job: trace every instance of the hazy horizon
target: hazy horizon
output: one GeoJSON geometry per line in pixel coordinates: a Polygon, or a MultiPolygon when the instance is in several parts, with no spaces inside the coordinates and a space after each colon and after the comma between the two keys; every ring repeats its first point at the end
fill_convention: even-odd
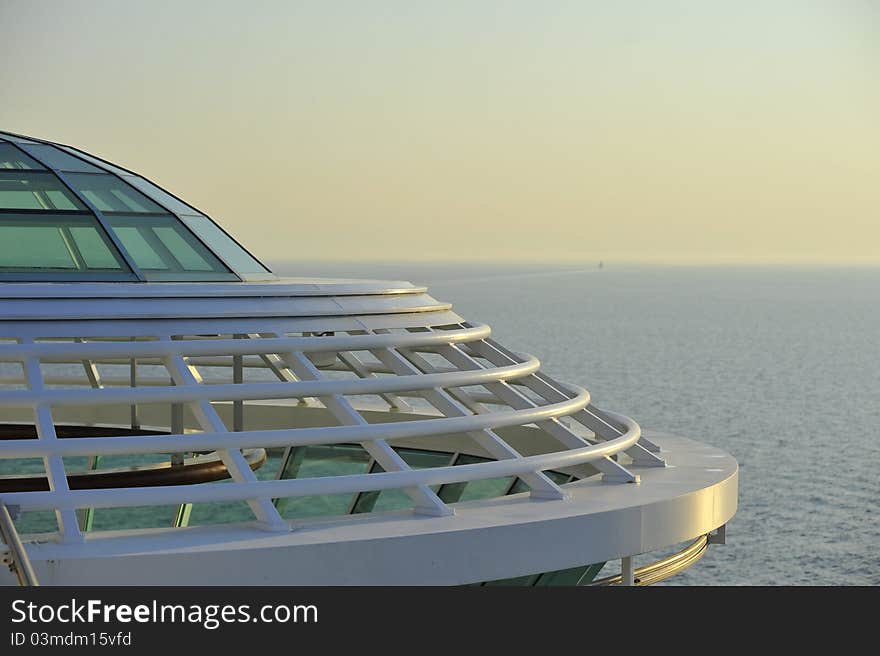
{"type": "Polygon", "coordinates": [[[264,261],[472,261],[550,263],[752,266],[875,266],[880,264],[880,5],[865,1],[778,0],[772,3],[675,2],[553,2],[262,2],[250,7],[232,2],[117,2],[94,0],[70,4],[0,0],[4,63],[0,70],[0,129],[67,143],[140,172],[208,213],[264,261]]]}

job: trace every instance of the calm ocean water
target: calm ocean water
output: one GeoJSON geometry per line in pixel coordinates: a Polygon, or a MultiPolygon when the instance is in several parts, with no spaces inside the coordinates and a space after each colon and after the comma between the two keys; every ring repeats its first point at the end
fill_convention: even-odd
{"type": "Polygon", "coordinates": [[[452,302],[456,311],[467,319],[491,324],[495,338],[512,349],[536,354],[552,376],[588,387],[596,404],[634,417],[642,426],[693,437],[731,452],[741,465],[739,511],[728,527],[728,545],[712,547],[701,562],[667,584],[784,585],[880,585],[880,476],[880,269],[793,269],[604,267],[465,265],[281,263],[275,271],[289,275],[388,278],[427,284],[435,298],[452,302]]]}

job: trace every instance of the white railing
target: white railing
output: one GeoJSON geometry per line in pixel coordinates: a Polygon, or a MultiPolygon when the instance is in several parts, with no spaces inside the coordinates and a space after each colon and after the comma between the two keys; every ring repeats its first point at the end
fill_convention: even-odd
{"type": "Polygon", "coordinates": [[[0,537],[6,547],[0,546],[0,550],[4,550],[3,563],[8,565],[15,575],[20,586],[39,586],[39,582],[27,552],[14,525],[10,511],[5,501],[0,501],[0,537]]]}
{"type": "Polygon", "coordinates": [[[625,451],[638,465],[663,463],[639,444],[640,426],[623,415],[593,410],[586,389],[558,383],[540,373],[537,358],[512,353],[489,339],[488,326],[462,324],[452,329],[420,329],[411,332],[363,331],[327,336],[286,336],[276,329],[235,338],[148,336],[135,340],[93,340],[77,335],[66,341],[32,341],[0,344],[0,361],[24,364],[26,390],[0,390],[0,412],[30,407],[33,411],[38,438],[0,440],[0,459],[41,458],[47,463],[50,491],[6,492],[3,499],[27,511],[56,509],[66,539],[79,539],[74,509],[247,501],[263,525],[278,531],[290,527],[268,500],[273,499],[403,489],[419,512],[437,515],[452,512],[428,486],[512,476],[520,477],[537,497],[564,499],[567,494],[542,472],[591,464],[612,482],[638,482],[617,456],[625,451]],[[62,457],[191,452],[217,451],[229,470],[232,483],[68,490],[62,457]],[[157,403],[190,407],[202,432],[186,433],[179,425],[173,434],[56,438],[52,414],[54,408],[96,409],[157,403]],[[376,473],[259,481],[241,459],[241,449],[337,444],[359,443],[385,471],[376,473]],[[301,399],[316,398],[341,425],[253,430],[229,430],[211,403],[301,399]],[[486,462],[412,470],[387,442],[468,434],[494,459],[486,462]],[[353,395],[379,395],[393,406],[398,394],[423,398],[437,410],[439,415],[369,424],[347,398],[353,395]],[[130,386],[106,387],[95,363],[139,361],[165,365],[170,381],[165,385],[137,386],[134,363],[130,386]],[[240,382],[245,356],[255,356],[280,382],[203,383],[198,367],[223,365],[240,382]],[[495,431],[516,426],[533,426],[559,442],[560,448],[524,457],[495,431]],[[84,367],[83,389],[46,389],[41,363],[66,363],[84,367]],[[350,379],[328,378],[307,356],[319,353],[343,353],[334,366],[342,363],[358,376],[350,379]],[[446,363],[438,369],[426,359],[427,354],[443,355],[446,363]],[[565,416],[587,430],[576,431],[559,420],[565,416]],[[355,353],[368,352],[377,362],[362,363],[355,353]],[[468,389],[479,385],[488,392],[468,389]],[[235,356],[224,362],[215,358],[235,356]]]}
{"type": "Polygon", "coordinates": [[[7,493],[4,498],[25,510],[70,509],[85,507],[105,508],[148,505],[248,500],[266,497],[281,498],[352,493],[396,489],[421,485],[440,485],[524,474],[545,470],[570,467],[594,461],[620,452],[636,443],[640,434],[639,426],[631,421],[631,429],[620,438],[580,449],[498,461],[415,470],[242,483],[231,485],[200,484],[185,486],[122,488],[91,490],[75,490],[63,493],[47,492],[7,493]]]}
{"type": "Polygon", "coordinates": [[[525,362],[498,368],[403,377],[376,378],[368,379],[304,381],[277,383],[215,384],[188,388],[176,386],[118,389],[8,391],[0,395],[0,407],[23,407],[47,404],[56,407],[159,403],[183,403],[199,401],[261,400],[312,397],[337,394],[350,395],[368,395],[392,392],[407,392],[438,388],[467,386],[507,380],[535,373],[541,367],[537,358],[530,357],[525,362]]]}

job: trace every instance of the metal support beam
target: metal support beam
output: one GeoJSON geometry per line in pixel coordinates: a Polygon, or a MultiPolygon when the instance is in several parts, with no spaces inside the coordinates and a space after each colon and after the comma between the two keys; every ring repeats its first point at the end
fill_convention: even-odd
{"type": "MultiPolygon", "coordinates": [[[[233,400],[233,432],[240,432],[244,430],[244,405],[242,400],[233,400]]],[[[233,355],[233,384],[243,384],[243,357],[240,353],[233,355]]],[[[246,338],[246,335],[236,334],[233,338],[238,339],[246,338]]]]}
{"type": "MultiPolygon", "coordinates": [[[[69,492],[69,488],[63,461],[60,456],[49,456],[43,458],[44,466],[50,491],[69,492]]],[[[83,542],[83,537],[75,510],[55,510],[62,542],[83,542]]],[[[35,424],[38,438],[48,443],[58,440],[50,407],[44,404],[38,404],[34,406],[35,424]]],[[[44,388],[39,358],[34,356],[26,359],[24,365],[26,381],[29,389],[37,393],[42,392],[44,388]]],[[[21,344],[32,343],[32,339],[22,339],[21,344]]]]}
{"type": "Polygon", "coordinates": [[[7,564],[4,556],[4,561],[15,574],[20,586],[40,586],[39,582],[29,557],[14,525],[10,511],[6,504],[0,501],[0,535],[9,552],[7,564]]]}
{"type": "MultiPolygon", "coordinates": [[[[341,351],[336,354],[340,361],[344,363],[347,367],[361,378],[376,378],[375,374],[371,372],[355,354],[350,352],[341,351]]],[[[412,412],[413,410],[411,406],[396,395],[389,393],[381,393],[379,396],[388,404],[390,409],[399,411],[412,412]]]]}
{"type": "MultiPolygon", "coordinates": [[[[130,387],[135,388],[138,382],[137,377],[137,358],[132,358],[129,360],[130,374],[130,387]]],[[[130,407],[130,418],[131,428],[134,430],[140,429],[140,422],[138,414],[138,409],[136,404],[132,404],[130,407]]],[[[130,341],[136,341],[136,337],[132,337],[130,341]]]]}
{"type": "MultiPolygon", "coordinates": [[[[100,374],[95,363],[91,360],[84,358],[81,362],[90,386],[94,389],[100,389],[104,387],[100,374]]],[[[79,510],[80,530],[84,532],[88,532],[92,529],[94,518],[94,508],[89,507],[79,510]]],[[[100,455],[89,456],[87,464],[87,470],[92,471],[97,470],[100,460],[100,455]]],[[[81,338],[76,338],[75,343],[85,343],[85,340],[81,338]]]]}
{"type": "MultiPolygon", "coordinates": [[[[594,432],[598,440],[614,439],[624,433],[604,418],[597,415],[591,405],[585,409],[575,413],[570,417],[594,432]]],[[[523,378],[521,382],[535,393],[550,402],[559,402],[569,397],[564,387],[541,372],[537,372],[531,376],[523,378]]],[[[504,366],[520,362],[519,358],[493,341],[488,339],[469,343],[469,348],[496,366],[504,366]]],[[[664,461],[639,443],[624,452],[632,458],[634,465],[665,467],[664,461]]],[[[611,473],[609,479],[622,480],[627,477],[611,473]]],[[[604,462],[616,462],[609,459],[604,462]]]]}
{"type": "MultiPolygon", "coordinates": [[[[289,531],[289,524],[281,517],[269,498],[249,499],[248,504],[264,528],[275,531],[289,531]]],[[[226,466],[232,479],[237,482],[256,482],[257,478],[239,449],[218,450],[218,455],[226,466]]],[[[196,386],[201,384],[201,379],[194,367],[188,366],[180,354],[164,357],[165,365],[176,385],[185,386],[196,386]]],[[[208,432],[227,432],[227,428],[209,401],[201,400],[188,403],[202,429],[208,432]]]]}
{"type": "MultiPolygon", "coordinates": [[[[432,367],[427,361],[408,350],[395,351],[393,348],[371,350],[374,356],[399,375],[418,375],[422,373],[413,362],[416,361],[427,373],[432,367]]],[[[453,398],[448,390],[437,388],[424,391],[424,398],[447,417],[461,417],[485,411],[480,405],[471,410],[453,398]]],[[[466,433],[496,459],[515,459],[523,456],[490,429],[477,430],[466,433]]],[[[519,475],[529,487],[531,496],[544,499],[564,499],[567,495],[541,471],[519,475]]],[[[377,330],[376,334],[383,334],[377,330]]]]}
{"type": "MultiPolygon", "coordinates": [[[[585,439],[575,434],[557,419],[552,419],[536,423],[537,427],[551,435],[568,448],[580,448],[590,444],[585,439]]],[[[518,391],[515,386],[502,382],[487,384],[486,388],[504,401],[514,409],[525,409],[539,407],[536,403],[518,391]]],[[[638,483],[640,478],[612,459],[607,457],[592,463],[603,475],[603,480],[610,482],[623,483],[638,483]]],[[[440,354],[462,369],[473,370],[482,368],[479,363],[454,345],[439,349],[440,354]]]]}
{"type": "Polygon", "coordinates": [[[632,556],[628,556],[621,559],[621,586],[635,586],[634,562],[632,556]]]}
{"type": "Polygon", "coordinates": [[[726,523],[717,528],[715,532],[708,534],[707,539],[707,544],[726,544],[726,523]]]}
{"type": "MultiPolygon", "coordinates": [[[[414,503],[416,513],[434,516],[447,516],[453,514],[452,508],[442,502],[436,494],[426,485],[403,489],[414,503]]],[[[379,439],[361,444],[368,454],[387,471],[396,471],[409,470],[410,468],[397,452],[384,440],[379,439]]],[[[331,412],[342,425],[354,426],[368,424],[341,393],[318,397],[320,402],[331,412]]],[[[301,380],[320,380],[322,376],[316,366],[301,352],[288,352],[279,355],[290,370],[301,380]]]]}

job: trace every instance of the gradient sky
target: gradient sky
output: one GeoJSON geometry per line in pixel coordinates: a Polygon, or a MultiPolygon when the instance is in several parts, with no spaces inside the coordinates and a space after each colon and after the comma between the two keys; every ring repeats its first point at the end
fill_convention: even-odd
{"type": "Polygon", "coordinates": [[[880,2],[851,0],[548,2],[366,2],[250,2],[0,0],[0,129],[66,142],[134,169],[205,210],[263,259],[464,259],[525,260],[880,264],[880,2]]]}

